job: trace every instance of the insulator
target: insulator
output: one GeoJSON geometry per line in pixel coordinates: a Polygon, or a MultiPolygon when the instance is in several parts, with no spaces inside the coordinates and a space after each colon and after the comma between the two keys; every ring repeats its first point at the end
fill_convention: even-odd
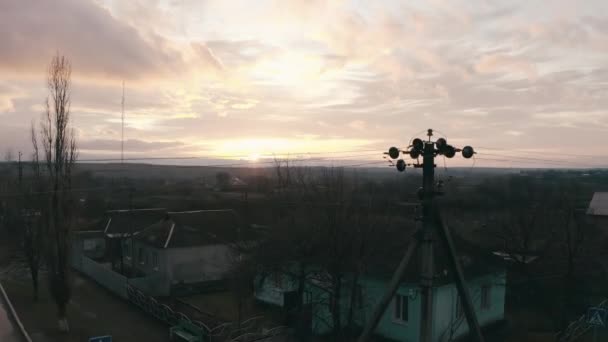
{"type": "Polygon", "coordinates": [[[424,149],[424,143],[421,139],[417,138],[416,138],[412,141],[412,145],[414,149],[421,151],[424,149]]]}
{"type": "Polygon", "coordinates": [[[473,147],[469,146],[465,146],[462,150],[462,156],[467,159],[473,157],[474,153],[475,153],[473,147]]]}
{"type": "Polygon", "coordinates": [[[442,153],[443,153],[444,156],[448,158],[452,158],[455,156],[456,152],[455,148],[451,145],[447,145],[442,153]]]}
{"type": "Polygon", "coordinates": [[[440,138],[435,142],[436,148],[440,151],[441,151],[447,146],[447,142],[445,138],[440,138]]]}
{"type": "Polygon", "coordinates": [[[391,147],[388,152],[389,156],[393,159],[397,159],[399,157],[400,151],[397,147],[391,147]]]}
{"type": "Polygon", "coordinates": [[[413,159],[417,159],[420,155],[420,151],[416,149],[411,149],[409,153],[411,158],[413,159]]]}
{"type": "Polygon", "coordinates": [[[401,172],[405,171],[406,167],[406,164],[404,160],[403,159],[399,159],[396,164],[396,167],[399,172],[401,172]]]}

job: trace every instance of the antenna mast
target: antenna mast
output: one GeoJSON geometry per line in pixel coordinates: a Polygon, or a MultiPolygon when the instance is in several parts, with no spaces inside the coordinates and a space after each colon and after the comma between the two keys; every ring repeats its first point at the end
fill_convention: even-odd
{"type": "Polygon", "coordinates": [[[121,111],[121,164],[125,163],[124,162],[124,122],[125,116],[124,112],[125,96],[124,86],[125,84],[123,79],[122,86],[122,90],[121,111]]]}

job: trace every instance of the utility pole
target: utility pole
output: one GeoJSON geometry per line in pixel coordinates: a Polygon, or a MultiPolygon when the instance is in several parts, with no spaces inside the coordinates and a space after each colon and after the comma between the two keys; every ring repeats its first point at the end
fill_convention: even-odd
{"type": "Polygon", "coordinates": [[[23,171],[21,159],[22,155],[22,153],[20,150],[18,153],[18,183],[21,188],[22,183],[23,171]]]}
{"type": "Polygon", "coordinates": [[[125,116],[124,112],[125,96],[125,84],[123,80],[122,85],[122,89],[121,110],[121,164],[125,163],[124,162],[124,124],[125,116]]]}
{"type": "Polygon", "coordinates": [[[431,341],[432,336],[433,300],[434,256],[433,251],[434,229],[432,219],[432,202],[435,190],[434,183],[434,159],[435,153],[434,144],[431,140],[432,132],[430,129],[428,133],[429,140],[423,144],[422,152],[423,154],[423,162],[422,166],[423,172],[422,205],[422,214],[421,251],[422,255],[421,262],[421,279],[420,283],[421,289],[421,332],[420,341],[431,341]]]}
{"type": "MultiPolygon", "coordinates": [[[[435,187],[434,170],[436,166],[434,162],[435,156],[442,155],[448,158],[453,158],[457,152],[461,152],[464,158],[471,158],[475,153],[472,147],[467,146],[462,149],[458,149],[448,144],[445,138],[440,138],[432,142],[433,129],[427,131],[428,140],[424,141],[418,138],[414,139],[408,149],[403,151],[392,146],[386,154],[393,160],[399,158],[401,153],[407,154],[413,159],[419,160],[421,155],[424,163],[408,164],[417,168],[422,168],[423,174],[423,185],[418,194],[422,204],[421,227],[412,238],[402,259],[390,282],[387,290],[372,315],[358,341],[363,342],[368,342],[375,328],[395,294],[405,273],[407,265],[419,246],[421,254],[421,303],[420,342],[432,342],[433,314],[434,245],[436,234],[448,254],[450,267],[454,274],[459,295],[462,301],[469,328],[469,333],[479,342],[484,342],[462,271],[457,259],[453,242],[449,230],[441,218],[440,213],[433,200],[435,196],[440,194],[435,187]]],[[[407,164],[403,159],[398,159],[396,163],[389,162],[401,172],[405,171],[407,164]]]]}

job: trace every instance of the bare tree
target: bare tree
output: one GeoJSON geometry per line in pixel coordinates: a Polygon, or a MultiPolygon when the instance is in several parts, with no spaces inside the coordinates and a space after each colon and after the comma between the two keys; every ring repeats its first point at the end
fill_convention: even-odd
{"type": "Polygon", "coordinates": [[[44,191],[45,187],[41,175],[40,169],[38,143],[33,123],[31,129],[31,139],[34,151],[32,155],[32,170],[33,176],[29,188],[25,188],[20,182],[22,198],[23,236],[23,249],[30,272],[32,280],[33,296],[34,300],[38,301],[39,275],[43,245],[43,237],[41,217],[41,198],[34,193],[44,191]]]}
{"type": "Polygon", "coordinates": [[[14,161],[14,155],[12,149],[8,148],[5,152],[4,160],[9,163],[14,161]]]}
{"type": "Polygon", "coordinates": [[[74,132],[69,126],[70,122],[71,66],[69,60],[63,56],[57,55],[52,58],[48,71],[47,85],[49,93],[46,102],[46,109],[40,122],[40,145],[33,128],[32,141],[35,153],[42,147],[43,158],[41,162],[46,172],[44,176],[49,190],[48,205],[42,210],[44,225],[45,254],[49,272],[50,292],[57,305],[59,329],[65,332],[69,331],[66,310],[71,294],[69,270],[70,235],[72,219],[72,206],[70,193],[72,170],[77,158],[77,150],[74,132]]]}

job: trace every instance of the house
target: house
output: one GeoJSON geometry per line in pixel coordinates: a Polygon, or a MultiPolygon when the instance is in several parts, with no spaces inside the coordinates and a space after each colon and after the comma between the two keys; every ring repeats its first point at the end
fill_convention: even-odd
{"type": "Polygon", "coordinates": [[[608,192],[595,192],[587,210],[587,215],[591,216],[595,222],[599,227],[608,227],[608,192]]]}
{"type": "Polygon", "coordinates": [[[149,208],[147,209],[139,209],[111,210],[107,211],[104,219],[102,219],[100,229],[102,230],[106,240],[106,256],[111,262],[114,269],[120,264],[121,270],[124,274],[123,264],[120,263],[126,251],[122,248],[124,240],[140,232],[151,225],[161,220],[167,216],[167,211],[162,208],[149,208]]]}
{"type": "Polygon", "coordinates": [[[236,247],[239,241],[251,240],[253,237],[250,230],[244,230],[239,221],[236,213],[232,210],[199,210],[184,212],[169,212],[165,218],[153,224],[134,236],[123,241],[123,249],[128,252],[124,254],[125,264],[131,265],[140,273],[145,275],[160,274],[166,286],[172,291],[184,286],[205,285],[221,282],[225,279],[235,261],[240,257],[236,247]]]}
{"type": "MultiPolygon", "coordinates": [[[[469,290],[480,324],[484,327],[504,320],[504,312],[506,281],[506,275],[501,258],[493,256],[491,252],[482,251],[459,238],[458,249],[467,252],[460,254],[460,260],[464,270],[469,290]]],[[[399,260],[398,254],[389,252],[372,261],[368,272],[360,276],[355,283],[350,275],[345,277],[339,303],[342,321],[345,326],[350,309],[353,309],[353,321],[357,327],[363,327],[383,295],[399,260]]],[[[419,342],[420,332],[421,290],[418,284],[420,277],[420,261],[414,258],[410,264],[405,276],[392,301],[375,329],[375,334],[390,340],[419,342]]],[[[435,252],[436,266],[433,294],[433,341],[449,341],[462,336],[469,330],[451,271],[446,270],[447,260],[445,254],[438,247],[435,252]]],[[[312,332],[316,334],[326,334],[331,332],[333,327],[332,316],[329,309],[336,299],[325,276],[320,272],[307,277],[303,298],[304,305],[309,309],[312,332]]],[[[273,272],[264,277],[258,277],[254,284],[256,300],[268,304],[286,308],[298,300],[297,295],[298,281],[292,276],[298,272],[273,272]]]]}

